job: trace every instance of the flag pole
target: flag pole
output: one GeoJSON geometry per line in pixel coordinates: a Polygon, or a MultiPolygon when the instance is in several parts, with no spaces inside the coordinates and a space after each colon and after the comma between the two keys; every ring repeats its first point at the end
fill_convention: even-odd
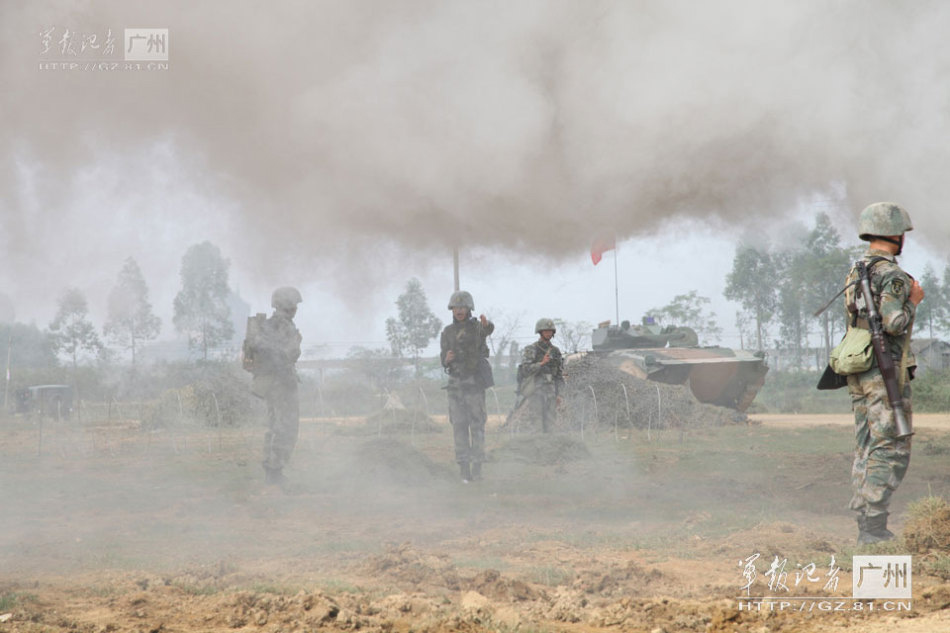
{"type": "Polygon", "coordinates": [[[459,263],[459,250],[456,246],[453,251],[454,282],[454,289],[456,292],[460,290],[459,263]]]}
{"type": "Polygon", "coordinates": [[[615,284],[615,301],[616,319],[616,323],[619,327],[620,324],[619,313],[619,294],[618,275],[617,252],[617,248],[615,245],[614,252],[614,262],[615,284]]]}

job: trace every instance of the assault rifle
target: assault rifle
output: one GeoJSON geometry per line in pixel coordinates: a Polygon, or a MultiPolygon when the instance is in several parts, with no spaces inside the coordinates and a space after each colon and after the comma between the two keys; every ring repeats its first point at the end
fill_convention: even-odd
{"type": "MultiPolygon", "coordinates": [[[[523,370],[523,363],[518,366],[516,394],[518,397],[515,405],[508,417],[508,420],[527,402],[536,389],[537,385],[535,378],[545,373],[544,367],[538,367],[535,372],[528,374],[523,370]]],[[[559,354],[555,356],[550,356],[549,365],[552,363],[558,364],[563,362],[563,357],[559,354]]],[[[550,355],[553,345],[549,342],[548,346],[543,355],[550,355]]]]}
{"type": "Polygon", "coordinates": [[[866,264],[862,259],[855,264],[859,275],[859,286],[867,307],[869,327],[874,354],[876,360],[884,382],[889,403],[894,412],[897,430],[897,438],[903,438],[913,435],[913,430],[910,422],[907,418],[904,409],[900,386],[894,360],[887,348],[885,340],[882,318],[878,311],[873,298],[870,285],[870,279],[866,264]]]}

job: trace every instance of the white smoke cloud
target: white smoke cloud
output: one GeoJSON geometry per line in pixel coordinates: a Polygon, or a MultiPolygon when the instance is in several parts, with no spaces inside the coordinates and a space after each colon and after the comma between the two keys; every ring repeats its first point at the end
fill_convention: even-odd
{"type": "Polygon", "coordinates": [[[378,282],[378,248],[396,260],[443,257],[454,245],[503,249],[549,259],[580,252],[605,228],[625,237],[653,233],[675,218],[699,218],[730,226],[774,222],[805,198],[845,184],[848,214],[879,198],[906,204],[924,240],[946,246],[950,222],[940,203],[948,197],[948,90],[950,7],[940,2],[756,2],[291,2],[270,3],[264,13],[256,3],[175,1],[161,3],[113,2],[4,3],[0,8],[0,117],[0,198],[7,283],[15,287],[77,273],[98,260],[105,272],[84,273],[90,283],[110,283],[124,258],[134,253],[148,270],[175,270],[187,245],[210,238],[266,281],[310,269],[359,287],[378,282]],[[95,72],[39,70],[40,30],[51,26],[89,32],[148,26],[170,29],[170,69],[166,72],[95,72]]]}

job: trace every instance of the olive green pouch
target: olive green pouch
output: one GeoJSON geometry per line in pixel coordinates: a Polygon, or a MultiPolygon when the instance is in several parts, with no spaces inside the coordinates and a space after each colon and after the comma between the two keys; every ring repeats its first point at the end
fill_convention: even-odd
{"type": "Polygon", "coordinates": [[[853,327],[848,329],[847,333],[840,343],[832,350],[829,363],[833,371],[840,375],[849,375],[863,373],[871,368],[873,361],[873,348],[870,331],[863,328],[853,327]]]}

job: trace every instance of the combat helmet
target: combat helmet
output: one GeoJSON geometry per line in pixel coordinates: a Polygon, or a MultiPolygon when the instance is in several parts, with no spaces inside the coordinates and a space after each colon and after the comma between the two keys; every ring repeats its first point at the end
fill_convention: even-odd
{"type": "Polygon", "coordinates": [[[467,308],[471,311],[474,311],[474,302],[471,294],[466,291],[457,291],[452,294],[448,303],[448,309],[453,309],[459,307],[467,308]]]}
{"type": "Polygon", "coordinates": [[[860,239],[869,241],[874,237],[901,235],[907,231],[914,230],[909,215],[905,209],[899,205],[889,202],[879,202],[867,206],[860,214],[858,230],[860,239]]]}
{"type": "Polygon", "coordinates": [[[275,290],[272,295],[271,304],[274,309],[292,309],[302,302],[302,298],[300,293],[295,287],[282,287],[275,290]]]}
{"type": "Polygon", "coordinates": [[[545,330],[550,330],[556,332],[556,328],[555,324],[553,320],[549,318],[542,318],[537,321],[535,328],[535,333],[539,333],[545,330]]]}

